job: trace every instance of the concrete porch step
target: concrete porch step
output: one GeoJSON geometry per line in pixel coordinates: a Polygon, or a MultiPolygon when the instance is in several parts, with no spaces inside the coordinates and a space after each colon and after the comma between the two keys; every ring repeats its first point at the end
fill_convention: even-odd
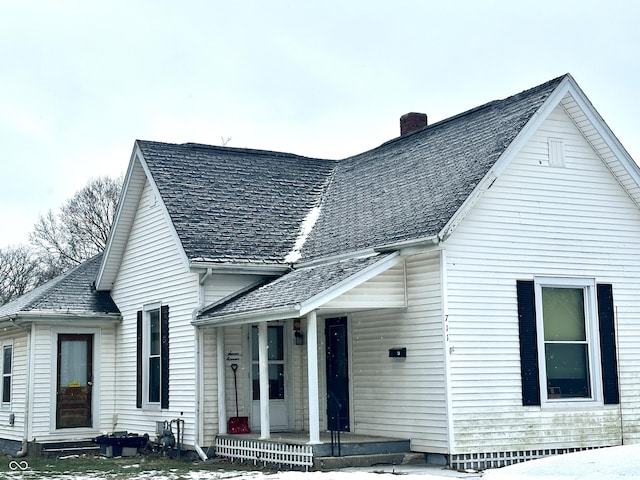
{"type": "Polygon", "coordinates": [[[101,448],[90,440],[80,440],[78,441],[55,442],[39,443],[30,445],[29,455],[33,454],[37,456],[48,457],[57,457],[69,455],[98,454],[101,448]]]}
{"type": "Polygon", "coordinates": [[[330,470],[342,468],[357,467],[370,467],[378,465],[396,465],[422,463],[426,463],[424,455],[407,452],[401,452],[397,453],[387,453],[343,456],[339,457],[314,457],[314,470],[330,470]]]}

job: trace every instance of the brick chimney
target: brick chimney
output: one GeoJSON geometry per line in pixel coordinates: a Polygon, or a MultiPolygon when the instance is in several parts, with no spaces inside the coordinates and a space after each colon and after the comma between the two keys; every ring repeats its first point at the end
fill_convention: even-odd
{"type": "Polygon", "coordinates": [[[425,128],[427,125],[427,115],[423,113],[418,113],[413,112],[402,115],[400,118],[400,130],[401,136],[403,136],[425,128]]]}

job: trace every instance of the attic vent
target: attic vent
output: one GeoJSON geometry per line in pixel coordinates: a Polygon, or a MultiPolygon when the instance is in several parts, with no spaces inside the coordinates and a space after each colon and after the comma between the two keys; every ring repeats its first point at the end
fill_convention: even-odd
{"type": "Polygon", "coordinates": [[[400,128],[401,136],[403,136],[425,128],[427,125],[427,115],[423,113],[410,112],[410,113],[405,114],[400,117],[400,128]]]}
{"type": "Polygon", "coordinates": [[[549,161],[549,165],[555,167],[565,167],[565,159],[564,154],[563,141],[560,139],[549,138],[548,141],[549,161]]]}

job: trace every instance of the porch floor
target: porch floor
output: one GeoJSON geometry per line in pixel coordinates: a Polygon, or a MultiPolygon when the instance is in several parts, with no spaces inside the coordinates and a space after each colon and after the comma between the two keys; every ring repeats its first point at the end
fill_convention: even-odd
{"type": "MultiPolygon", "coordinates": [[[[397,453],[410,453],[410,439],[404,439],[357,434],[349,432],[340,432],[340,446],[334,433],[333,453],[332,449],[330,432],[320,432],[320,441],[323,443],[310,445],[314,457],[369,455],[397,453]]],[[[309,438],[309,433],[304,431],[294,432],[272,432],[270,438],[261,440],[265,442],[293,445],[307,445],[309,438]]],[[[232,434],[218,435],[218,437],[240,440],[260,440],[259,432],[248,434],[232,434]]]]}

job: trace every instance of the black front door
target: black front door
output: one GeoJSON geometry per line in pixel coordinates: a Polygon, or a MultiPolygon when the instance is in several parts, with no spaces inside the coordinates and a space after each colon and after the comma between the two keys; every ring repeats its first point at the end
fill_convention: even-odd
{"type": "Polygon", "coordinates": [[[326,356],[327,400],[328,428],[332,431],[349,431],[349,393],[348,362],[347,323],[347,317],[325,319],[326,356]]]}

